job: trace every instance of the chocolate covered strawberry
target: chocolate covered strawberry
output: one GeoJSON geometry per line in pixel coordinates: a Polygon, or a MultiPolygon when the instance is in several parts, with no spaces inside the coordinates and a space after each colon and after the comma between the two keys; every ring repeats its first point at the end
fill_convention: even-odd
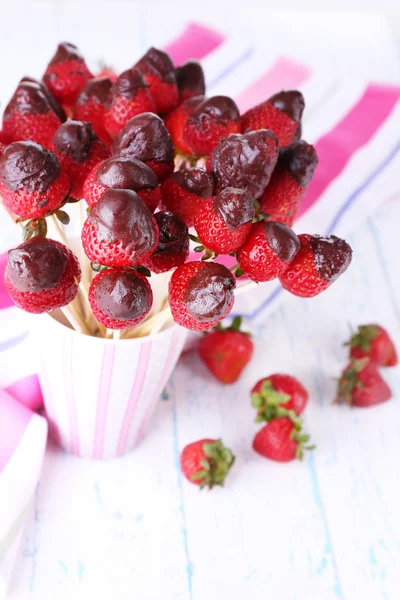
{"type": "Polygon", "coordinates": [[[112,140],[107,132],[104,125],[104,119],[106,107],[112,84],[111,80],[106,77],[90,79],[80,93],[75,104],[73,114],[74,119],[80,121],[90,121],[93,130],[97,135],[107,146],[111,146],[112,140]]]}
{"type": "Polygon", "coordinates": [[[85,181],[83,194],[87,203],[91,207],[95,205],[105,191],[110,188],[119,189],[125,189],[135,191],[153,214],[159,204],[161,198],[157,178],[153,170],[140,160],[117,156],[114,156],[96,165],[89,174],[85,181]]]}
{"type": "Polygon", "coordinates": [[[39,87],[42,92],[45,96],[54,112],[59,118],[61,122],[65,121],[67,117],[65,112],[61,105],[53,95],[48,88],[44,82],[28,76],[24,76],[19,83],[25,83],[25,82],[29,83],[34,84],[39,87]]]}
{"type": "Polygon", "coordinates": [[[111,88],[109,94],[104,115],[104,126],[110,136],[115,137],[132,117],[149,111],[151,112],[155,110],[155,106],[149,91],[148,87],[141,74],[137,69],[128,69],[121,74],[111,88]]]}
{"type": "Polygon", "coordinates": [[[300,415],[304,410],[308,401],[308,392],[301,383],[297,379],[290,375],[277,373],[264,378],[258,381],[253,387],[251,391],[252,406],[257,409],[257,414],[256,421],[269,421],[278,416],[284,411],[294,411],[295,415],[300,415]]]}
{"type": "Polygon", "coordinates": [[[181,453],[180,462],[182,472],[187,480],[195,484],[200,486],[200,490],[207,486],[210,490],[216,485],[223,486],[226,478],[234,462],[235,458],[230,449],[223,445],[222,440],[218,440],[206,438],[191,443],[186,446],[181,453]]]}
{"type": "Polygon", "coordinates": [[[77,200],[83,198],[83,185],[87,176],[96,164],[102,161],[110,155],[109,151],[105,144],[100,140],[94,132],[89,122],[85,122],[68,120],[58,128],[53,138],[53,144],[54,150],[59,160],[61,168],[68,176],[71,186],[70,195],[77,200]]]}
{"type": "Polygon", "coordinates": [[[318,158],[314,147],[303,140],[290,145],[280,153],[277,165],[269,183],[259,200],[260,209],[267,218],[274,221],[279,221],[291,227],[297,215],[302,200],[308,185],[311,181],[318,163],[318,158]]]}
{"type": "Polygon", "coordinates": [[[326,237],[317,235],[301,234],[299,238],[301,247],[287,269],[280,277],[280,281],[284,289],[297,296],[304,297],[313,297],[327,289],[339,276],[345,272],[351,262],[352,256],[352,249],[346,241],[333,235],[326,237]]]}
{"type": "Polygon", "coordinates": [[[131,158],[136,158],[147,164],[155,173],[160,183],[174,171],[174,150],[171,138],[161,118],[152,113],[144,113],[132,118],[119,133],[113,144],[112,149],[113,154],[131,158]]]}
{"type": "Polygon", "coordinates": [[[285,147],[297,140],[301,138],[301,120],[305,105],[303,96],[299,91],[293,90],[284,90],[269,98],[268,100],[250,109],[241,117],[242,125],[242,132],[246,132],[250,130],[269,129],[273,131],[277,137],[281,147],[285,147]]]}
{"type": "Polygon", "coordinates": [[[155,214],[155,219],[157,223],[159,231],[159,241],[155,252],[143,262],[144,266],[154,273],[160,273],[168,271],[185,263],[189,253],[189,236],[188,229],[184,222],[178,217],[169,211],[160,211],[155,214]]]}
{"type": "Polygon", "coordinates": [[[63,107],[71,111],[77,97],[89,79],[94,77],[88,68],[81,53],[75,45],[66,42],[59,45],[55,54],[51,60],[47,68],[43,77],[44,82],[57,100],[63,107]]]}
{"type": "Polygon", "coordinates": [[[296,255],[300,248],[300,242],[298,237],[292,229],[282,223],[269,221],[262,221],[253,225],[251,231],[243,245],[237,253],[237,257],[241,270],[249,277],[257,282],[262,282],[269,281],[282,275],[290,266],[292,261],[296,255]]]}
{"type": "Polygon", "coordinates": [[[339,380],[337,396],[335,402],[344,402],[351,406],[364,408],[376,405],[384,402],[390,399],[392,395],[389,387],[378,371],[377,365],[367,357],[352,360],[342,374],[339,380]]]}
{"type": "Polygon", "coordinates": [[[152,289],[146,277],[134,269],[124,268],[116,268],[102,271],[95,276],[91,283],[89,291],[89,302],[94,315],[99,322],[109,329],[124,329],[138,325],[146,316],[151,309],[153,301],[152,289]]]}
{"type": "Polygon", "coordinates": [[[42,237],[34,237],[8,252],[8,261],[5,273],[5,287],[16,305],[20,308],[31,313],[42,313],[57,309],[68,304],[75,298],[80,280],[81,272],[78,260],[74,254],[64,245],[56,241],[42,237]]]}
{"type": "Polygon", "coordinates": [[[205,81],[203,69],[198,61],[190,60],[175,69],[176,78],[179,94],[179,104],[190,98],[197,96],[204,95],[205,93],[205,81]]]}
{"type": "Polygon", "coordinates": [[[272,131],[261,130],[241,135],[230,135],[221,141],[213,151],[210,158],[209,169],[214,175],[217,183],[217,190],[219,191],[227,187],[235,187],[248,191],[254,200],[261,196],[269,182],[278,159],[279,150],[278,141],[272,131]]]}
{"type": "Polygon", "coordinates": [[[168,112],[174,108],[178,102],[178,90],[174,66],[169,55],[165,52],[152,47],[146,53],[136,64],[135,68],[139,70],[149,88],[150,94],[154,102],[155,108],[155,112],[164,113],[168,112]]]}
{"type": "Polygon", "coordinates": [[[376,364],[383,367],[390,367],[398,365],[398,359],[396,349],[390,336],[384,328],[374,323],[369,325],[362,325],[358,327],[357,332],[353,334],[350,340],[347,344],[350,348],[350,358],[357,359],[368,357],[376,364]]]}
{"type": "Polygon", "coordinates": [[[185,141],[183,135],[185,126],[189,118],[196,108],[198,106],[203,102],[205,96],[201,95],[187,99],[164,118],[165,125],[169,132],[176,150],[182,154],[187,155],[192,155],[192,150],[185,141]]]}
{"type": "Polygon", "coordinates": [[[211,200],[213,195],[214,183],[213,176],[202,169],[198,168],[194,168],[176,171],[167,179],[161,185],[161,194],[162,202],[166,208],[181,218],[188,227],[192,227],[194,223],[194,216],[197,206],[202,203],[206,199],[211,200]]]}
{"type": "Polygon", "coordinates": [[[194,225],[201,244],[207,249],[220,254],[229,254],[238,250],[243,246],[250,232],[254,215],[254,206],[253,199],[247,191],[234,188],[226,188],[211,200],[207,200],[197,203],[194,215],[194,225]]]}
{"type": "Polygon", "coordinates": [[[253,442],[253,449],[262,456],[278,462],[289,462],[297,458],[301,460],[303,458],[305,450],[313,449],[313,446],[308,445],[310,436],[303,433],[301,421],[292,419],[288,417],[281,417],[273,419],[262,428],[255,436],[253,442]]]}
{"type": "Polygon", "coordinates": [[[132,190],[124,190],[108,189],[91,210],[82,230],[82,242],[85,253],[93,263],[108,266],[122,267],[138,265],[157,249],[159,235],[156,221],[142,200],[132,190]]]}
{"type": "Polygon", "coordinates": [[[40,218],[54,212],[62,205],[70,190],[70,185],[67,175],[61,171],[59,163],[55,154],[40,145],[30,141],[12,143],[6,147],[0,158],[0,193],[7,208],[22,220],[40,218]]]}
{"type": "Polygon", "coordinates": [[[175,270],[169,284],[169,301],[173,318],[178,324],[194,331],[204,331],[215,326],[228,315],[232,308],[234,301],[234,289],[236,285],[236,280],[230,271],[222,265],[216,263],[197,261],[186,263],[175,270]]]}

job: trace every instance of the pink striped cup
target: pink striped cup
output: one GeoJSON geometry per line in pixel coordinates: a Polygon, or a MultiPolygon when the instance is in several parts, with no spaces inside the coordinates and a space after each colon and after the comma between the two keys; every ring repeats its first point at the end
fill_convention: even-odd
{"type": "Polygon", "coordinates": [[[188,331],[175,325],[158,334],[142,338],[115,341],[82,335],[62,324],[62,318],[53,312],[54,316],[44,315],[33,320],[33,327],[39,355],[39,376],[52,437],[66,451],[80,457],[96,459],[110,459],[121,456],[132,450],[141,439],[150,421],[161,394],[180,356],[188,331]]]}

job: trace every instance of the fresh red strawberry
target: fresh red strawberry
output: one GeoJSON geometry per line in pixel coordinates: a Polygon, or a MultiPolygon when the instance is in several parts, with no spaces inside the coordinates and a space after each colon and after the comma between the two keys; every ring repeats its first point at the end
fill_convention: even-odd
{"type": "Polygon", "coordinates": [[[203,69],[197,61],[190,60],[175,69],[176,78],[179,94],[179,104],[190,98],[202,95],[204,96],[205,92],[205,81],[203,69]]]}
{"type": "Polygon", "coordinates": [[[166,208],[181,218],[188,227],[192,227],[194,223],[194,216],[196,207],[206,199],[211,200],[213,195],[214,181],[212,175],[199,168],[195,168],[176,171],[167,179],[161,185],[161,194],[162,202],[166,208]]]}
{"type": "Polygon", "coordinates": [[[345,272],[351,262],[353,252],[347,242],[333,235],[326,238],[318,235],[300,234],[299,238],[301,247],[287,269],[280,277],[280,281],[284,289],[297,296],[304,297],[313,297],[327,289],[339,276],[345,272]]]}
{"type": "Polygon", "coordinates": [[[172,110],[178,104],[178,90],[174,66],[168,54],[162,51],[152,47],[146,53],[136,64],[135,66],[140,72],[149,88],[150,93],[155,105],[155,112],[166,113],[172,110]]]}
{"type": "Polygon", "coordinates": [[[185,263],[189,253],[189,237],[188,228],[180,218],[168,211],[160,211],[155,214],[155,219],[158,226],[160,235],[158,245],[156,250],[149,258],[144,261],[143,265],[153,272],[158,273],[166,272],[185,263]]]}
{"type": "Polygon", "coordinates": [[[95,76],[95,79],[107,78],[108,79],[113,83],[117,80],[118,76],[118,74],[115,70],[115,69],[109,66],[104,65],[100,70],[95,76]]]}
{"type": "Polygon", "coordinates": [[[16,305],[20,308],[31,313],[42,313],[57,309],[70,303],[76,296],[81,276],[81,272],[78,260],[74,254],[64,245],[56,241],[42,237],[33,237],[8,252],[8,262],[5,273],[5,287],[16,305]]]}
{"type": "Polygon", "coordinates": [[[213,330],[203,336],[199,343],[199,355],[212,374],[220,381],[225,384],[231,384],[237,381],[243,370],[252,358],[254,347],[253,343],[249,334],[240,331],[241,321],[241,317],[236,317],[229,328],[223,328],[220,324],[213,330]]]}
{"type": "Polygon", "coordinates": [[[177,151],[185,155],[191,155],[191,149],[184,140],[183,135],[184,129],[189,117],[190,117],[198,105],[199,106],[204,100],[204,95],[193,97],[186,100],[171,112],[164,118],[165,125],[169,132],[173,141],[175,147],[177,151]]]}
{"type": "Polygon", "coordinates": [[[300,415],[304,410],[308,401],[308,392],[300,382],[295,378],[289,375],[283,374],[274,374],[258,381],[251,390],[252,406],[257,409],[257,416],[256,421],[269,421],[278,416],[282,410],[289,411],[294,411],[295,414],[300,415]]]}
{"type": "Polygon", "coordinates": [[[312,178],[318,163],[318,158],[314,147],[303,140],[292,144],[280,153],[279,159],[270,181],[259,201],[261,211],[268,219],[281,222],[291,227],[297,215],[300,204],[304,196],[306,189],[312,178]]]}
{"type": "Polygon", "coordinates": [[[186,263],[175,270],[169,284],[169,302],[173,318],[179,325],[195,331],[204,331],[215,326],[228,315],[232,308],[234,301],[234,289],[236,285],[236,281],[231,272],[223,265],[211,262],[196,261],[186,263]]]}
{"type": "Polygon", "coordinates": [[[223,486],[226,478],[234,462],[235,458],[230,449],[224,446],[221,440],[210,439],[206,438],[187,445],[182,451],[180,460],[182,472],[188,481],[200,486],[200,489],[207,487],[211,489],[216,485],[223,486]]]}
{"type": "Polygon", "coordinates": [[[110,148],[112,140],[105,128],[104,121],[106,105],[112,85],[112,81],[105,77],[89,80],[80,93],[76,101],[73,114],[74,119],[80,121],[90,121],[93,130],[102,141],[110,148]]]}
{"type": "Polygon", "coordinates": [[[239,111],[234,101],[230,98],[226,96],[216,96],[205,100],[195,108],[184,127],[182,136],[184,142],[190,150],[192,155],[201,156],[209,155],[220,140],[233,133],[240,133],[241,129],[239,111]]]}
{"type": "Polygon", "coordinates": [[[153,214],[160,202],[161,198],[160,190],[156,176],[152,169],[140,160],[114,156],[96,165],[89,174],[86,179],[84,184],[83,193],[85,200],[90,207],[94,206],[106,190],[110,188],[119,189],[128,189],[136,192],[153,214]]]}
{"type": "Polygon", "coordinates": [[[95,317],[99,322],[109,329],[125,329],[138,325],[151,310],[153,299],[152,289],[146,277],[134,269],[125,268],[105,269],[97,274],[90,285],[89,294],[89,302],[95,317]]]}
{"type": "Polygon", "coordinates": [[[385,402],[391,398],[391,391],[389,387],[378,371],[377,365],[367,357],[359,359],[352,360],[343,372],[339,381],[336,402],[345,402],[351,406],[360,407],[368,407],[385,402]]]}
{"type": "Polygon", "coordinates": [[[297,419],[295,421],[289,417],[280,417],[273,419],[264,426],[255,436],[253,442],[253,449],[262,456],[278,462],[288,462],[296,459],[302,459],[304,455],[304,450],[308,450],[314,448],[311,446],[305,446],[309,440],[309,435],[303,433],[301,421],[297,419]]]}
{"type": "Polygon", "coordinates": [[[54,150],[59,160],[61,168],[67,175],[71,184],[71,189],[70,194],[73,198],[80,199],[83,197],[83,185],[87,176],[95,166],[109,156],[110,152],[106,146],[97,136],[92,129],[91,124],[87,122],[68,120],[59,127],[53,138],[54,150]]]}
{"type": "Polygon", "coordinates": [[[43,80],[51,92],[61,105],[70,111],[75,103],[77,97],[89,79],[93,78],[92,74],[89,70],[82,55],[74,44],[67,43],[60,43],[45,72],[43,80]]]}
{"type": "Polygon", "coordinates": [[[301,120],[305,105],[303,96],[300,92],[291,90],[292,91],[281,91],[262,103],[249,110],[241,117],[242,125],[242,132],[246,132],[250,130],[269,129],[275,133],[282,148],[301,138],[301,120]]]}
{"type": "Polygon", "coordinates": [[[67,175],[60,170],[60,166],[55,154],[38,144],[29,141],[13,143],[7,146],[0,158],[0,193],[7,208],[22,220],[39,218],[55,212],[62,204],[69,193],[70,185],[67,175]]]}
{"type": "Polygon", "coordinates": [[[3,131],[6,138],[9,143],[16,141],[31,140],[50,148],[50,146],[53,135],[61,123],[61,119],[54,111],[44,90],[45,86],[31,80],[22,80],[19,84],[11,100],[4,111],[3,120],[3,131]]]}
{"type": "Polygon", "coordinates": [[[226,188],[211,200],[204,200],[196,205],[194,216],[194,225],[201,244],[207,249],[220,254],[229,254],[238,250],[243,246],[250,232],[254,215],[254,206],[253,199],[247,191],[234,188],[226,188]]]}
{"type": "Polygon", "coordinates": [[[146,206],[136,193],[130,190],[122,190],[108,189],[91,210],[82,230],[82,242],[85,253],[93,263],[108,266],[122,267],[138,265],[157,249],[159,235],[157,223],[146,206]]]}
{"type": "Polygon", "coordinates": [[[289,227],[282,223],[270,221],[262,221],[252,226],[251,231],[243,245],[237,253],[237,257],[241,271],[257,282],[262,282],[269,281],[282,275],[290,265],[300,248],[300,242],[298,236],[289,227]]]}
{"type": "Polygon", "coordinates": [[[247,190],[255,200],[261,196],[269,182],[278,159],[279,149],[278,142],[275,135],[270,131],[260,130],[242,135],[230,135],[219,143],[212,153],[207,167],[214,175],[216,179],[218,192],[227,187],[234,187],[247,190]]]}
{"type": "Polygon", "coordinates": [[[132,118],[119,133],[113,144],[112,149],[113,154],[138,159],[147,164],[155,173],[159,182],[167,178],[174,170],[174,150],[172,140],[161,118],[152,113],[143,113],[132,118]]]}
{"type": "Polygon", "coordinates": [[[387,331],[381,326],[374,324],[359,326],[357,332],[353,334],[349,342],[346,344],[350,346],[350,357],[353,359],[359,359],[364,357],[368,357],[379,366],[386,367],[397,366],[398,360],[396,349],[387,331]]]}

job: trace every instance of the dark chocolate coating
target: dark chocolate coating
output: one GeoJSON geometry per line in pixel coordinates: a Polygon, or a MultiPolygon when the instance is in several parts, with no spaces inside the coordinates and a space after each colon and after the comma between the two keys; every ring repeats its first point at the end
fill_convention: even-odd
{"type": "Polygon", "coordinates": [[[291,174],[295,180],[301,187],[306,188],[310,182],[313,176],[318,163],[318,157],[314,147],[304,141],[299,141],[292,144],[283,150],[282,150],[278,160],[278,166],[287,169],[291,174]]]}
{"type": "Polygon", "coordinates": [[[189,244],[189,238],[188,229],[184,222],[179,217],[168,211],[160,211],[154,215],[158,225],[160,234],[159,240],[156,252],[167,253],[171,254],[184,252],[187,248],[189,244]]]}
{"type": "Polygon", "coordinates": [[[301,121],[302,116],[305,106],[304,96],[298,90],[282,90],[282,91],[270,97],[268,101],[276,108],[288,115],[293,120],[297,122],[301,121]]]}
{"type": "Polygon", "coordinates": [[[351,262],[352,258],[352,250],[349,244],[344,240],[334,235],[327,237],[313,235],[310,242],[312,250],[314,254],[315,268],[319,276],[323,279],[332,283],[347,269],[351,262]]]}
{"type": "Polygon", "coordinates": [[[187,90],[196,95],[205,95],[205,81],[203,69],[197,61],[190,60],[182,65],[175,70],[177,83],[179,91],[183,92],[183,91],[187,90]]]}
{"type": "Polygon", "coordinates": [[[16,248],[9,251],[8,256],[7,274],[12,286],[21,292],[30,292],[32,293],[54,288],[61,281],[67,262],[67,255],[53,240],[41,237],[34,237],[26,241],[16,248]]]}
{"type": "Polygon", "coordinates": [[[119,269],[110,269],[105,276],[101,278],[94,290],[94,296],[97,306],[107,315],[112,318],[126,321],[134,319],[148,311],[151,306],[151,292],[148,285],[131,269],[127,269],[123,271],[119,269]]]}
{"type": "Polygon", "coordinates": [[[14,113],[25,114],[23,113],[34,114],[45,114],[51,110],[51,107],[47,97],[39,85],[31,81],[21,81],[18,86],[13,96],[4,111],[4,120],[8,120],[14,113]]]}
{"type": "Polygon", "coordinates": [[[170,57],[166,52],[159,50],[153,47],[151,47],[141,59],[136,63],[135,67],[137,68],[145,74],[152,73],[157,74],[165,82],[174,84],[176,83],[176,79],[174,67],[170,57]]]}
{"type": "Polygon", "coordinates": [[[124,190],[108,189],[92,209],[87,220],[94,225],[97,233],[98,240],[108,244],[120,242],[125,251],[129,254],[133,252],[144,254],[151,251],[157,239],[157,232],[153,220],[152,215],[144,203],[133,190],[124,190]]]}
{"type": "Polygon", "coordinates": [[[92,100],[102,105],[106,104],[109,96],[112,85],[111,80],[106,77],[90,79],[86,84],[79,95],[76,102],[77,105],[87,104],[86,103],[92,100]]]}
{"type": "Polygon", "coordinates": [[[221,216],[229,231],[233,232],[246,223],[251,222],[254,216],[254,202],[249,192],[244,190],[230,187],[231,188],[225,188],[221,193],[214,197],[213,204],[213,208],[216,213],[221,216]]]}
{"type": "Polygon", "coordinates": [[[63,109],[44,82],[39,81],[33,78],[27,77],[22,78],[20,84],[25,82],[34,84],[39,87],[42,92],[46,97],[50,106],[62,123],[66,120],[66,115],[63,109]]]}
{"type": "Polygon", "coordinates": [[[300,249],[300,240],[293,230],[285,224],[279,222],[267,221],[264,224],[264,231],[268,245],[275,253],[279,259],[289,263],[294,257],[300,249]]]}
{"type": "Polygon", "coordinates": [[[87,122],[68,120],[58,128],[53,138],[53,143],[58,154],[69,156],[76,163],[81,164],[88,161],[93,143],[98,140],[97,136],[92,129],[91,124],[87,122]]]}
{"type": "Polygon", "coordinates": [[[190,169],[186,169],[173,172],[171,177],[182,189],[199,197],[204,198],[209,198],[213,196],[214,180],[212,175],[203,169],[199,168],[192,168],[190,169]]]}
{"type": "Polygon", "coordinates": [[[144,162],[152,160],[162,162],[171,163],[174,159],[174,147],[170,135],[165,126],[161,118],[153,113],[143,113],[130,119],[120,132],[112,145],[112,151],[114,155],[121,155],[139,159],[144,162]]]}
{"type": "Polygon", "coordinates": [[[213,321],[224,315],[232,300],[236,281],[233,275],[226,267],[217,263],[205,263],[201,270],[190,279],[183,296],[183,301],[190,315],[199,322],[208,322],[213,321]]]}
{"type": "Polygon", "coordinates": [[[150,167],[141,161],[136,159],[124,157],[114,156],[104,161],[97,170],[96,178],[99,183],[109,188],[120,189],[126,189],[136,191],[147,188],[156,188],[158,184],[157,177],[150,167]]]}
{"type": "Polygon", "coordinates": [[[15,142],[7,146],[0,158],[0,179],[9,191],[15,192],[22,189],[27,192],[41,194],[45,193],[49,187],[57,178],[60,172],[60,167],[57,158],[55,154],[35,142],[27,141],[15,142]]]}
{"type": "Polygon", "coordinates": [[[240,115],[238,107],[232,99],[226,96],[215,96],[205,100],[195,108],[195,109],[188,120],[188,123],[200,123],[205,116],[209,116],[213,118],[218,122],[237,121],[240,119],[240,115]]]}
{"type": "Polygon", "coordinates": [[[148,87],[138,69],[133,68],[125,71],[120,74],[116,81],[112,84],[109,95],[107,105],[111,105],[114,99],[122,96],[130,100],[134,98],[138,92],[139,89],[148,87]]]}
{"type": "Polygon", "coordinates": [[[63,42],[58,45],[56,52],[50,62],[48,66],[54,65],[58,63],[75,60],[84,61],[83,56],[75,45],[67,42],[63,42]]]}

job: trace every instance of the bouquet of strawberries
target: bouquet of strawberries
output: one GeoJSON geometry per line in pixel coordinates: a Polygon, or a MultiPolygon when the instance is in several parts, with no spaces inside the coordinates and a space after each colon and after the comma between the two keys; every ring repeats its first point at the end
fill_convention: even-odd
{"type": "Polygon", "coordinates": [[[312,297],[327,289],[350,265],[352,248],[339,237],[295,233],[291,227],[318,162],[314,147],[301,139],[301,120],[305,102],[300,91],[281,91],[242,115],[232,98],[224,96],[206,97],[203,70],[194,60],[175,69],[168,54],[152,47],[136,64],[118,75],[109,70],[107,76],[93,76],[76,46],[62,42],[47,67],[41,82],[24,76],[4,112],[0,152],[0,195],[7,210],[23,230],[25,241],[9,251],[4,283],[17,306],[31,313],[42,313],[61,308],[75,329],[88,334],[108,337],[112,329],[129,338],[160,330],[171,316],[177,324],[199,332],[216,326],[232,310],[237,279],[243,277],[258,283],[278,278],[285,289],[300,297],[312,297]],[[87,264],[82,264],[67,245],[68,205],[79,202],[85,209],[81,238],[87,264]],[[149,275],[170,272],[168,295],[155,312],[149,275]],[[235,255],[237,263],[230,269],[218,262],[218,255],[235,255]],[[49,219],[59,239],[46,237],[49,219]],[[199,260],[188,260],[191,240],[199,260]]]}

